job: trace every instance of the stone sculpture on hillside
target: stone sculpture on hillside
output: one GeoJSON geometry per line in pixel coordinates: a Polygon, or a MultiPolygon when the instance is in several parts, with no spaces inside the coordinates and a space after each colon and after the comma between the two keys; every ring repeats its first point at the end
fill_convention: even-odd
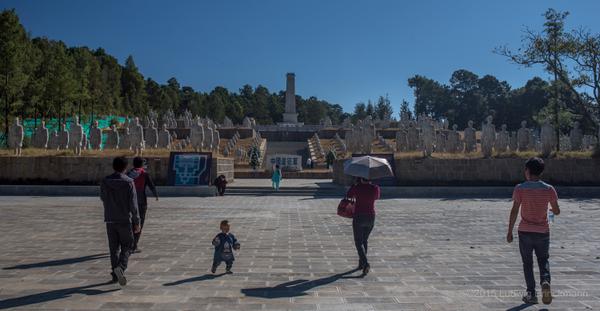
{"type": "Polygon", "coordinates": [[[36,148],[44,149],[48,148],[49,136],[49,131],[45,124],[45,121],[42,120],[40,126],[36,131],[35,133],[34,146],[36,148]]]}
{"type": "Polygon", "coordinates": [[[171,143],[171,135],[168,129],[167,128],[167,124],[163,124],[162,129],[159,134],[158,137],[158,146],[159,148],[163,148],[170,149],[171,143]]]}
{"type": "Polygon", "coordinates": [[[529,150],[530,131],[527,127],[527,121],[523,120],[521,123],[521,127],[517,132],[518,150],[522,152],[522,151],[526,151],[529,150]]]}
{"type": "Polygon", "coordinates": [[[144,133],[145,143],[146,148],[156,149],[157,148],[158,138],[158,131],[154,122],[154,121],[151,120],[149,126],[144,133]]]}
{"type": "Polygon", "coordinates": [[[494,147],[496,151],[502,153],[507,151],[509,145],[510,139],[510,135],[508,131],[507,130],[507,125],[502,123],[500,132],[497,134],[497,138],[494,147]]]}
{"type": "Polygon", "coordinates": [[[140,156],[142,155],[142,151],[144,147],[144,131],[139,119],[139,118],[136,117],[133,122],[131,126],[130,131],[131,146],[135,153],[135,154],[140,156]]]}
{"type": "Polygon", "coordinates": [[[131,140],[130,129],[129,127],[125,127],[123,131],[123,134],[120,134],[119,139],[119,143],[118,148],[124,150],[131,150],[131,140]]]}
{"type": "Polygon", "coordinates": [[[89,131],[90,143],[90,148],[93,150],[98,150],[101,148],[102,138],[102,131],[98,126],[98,121],[94,121],[89,131]]]}
{"type": "Polygon", "coordinates": [[[58,150],[59,148],[59,139],[58,132],[55,130],[50,133],[48,143],[48,149],[51,150],[58,150]]]}
{"type": "Polygon", "coordinates": [[[482,152],[484,157],[488,158],[492,156],[493,148],[496,138],[495,126],[492,122],[493,118],[492,116],[488,116],[485,122],[482,127],[481,146],[482,152]]]}
{"type": "Polygon", "coordinates": [[[517,133],[516,131],[512,131],[509,140],[509,148],[511,152],[515,152],[518,151],[518,142],[517,133]]]}
{"type": "Polygon", "coordinates": [[[396,151],[400,152],[404,152],[407,151],[408,147],[408,137],[406,129],[405,129],[402,125],[396,133],[396,138],[395,136],[396,142],[396,151]]]}
{"type": "Polygon", "coordinates": [[[583,132],[580,128],[580,124],[577,120],[573,123],[573,127],[571,130],[569,134],[569,139],[571,147],[571,150],[576,151],[578,151],[582,149],[583,136],[583,132]]]}
{"type": "Polygon", "coordinates": [[[245,117],[243,120],[242,125],[244,128],[252,128],[252,123],[249,117],[245,117]]]}
{"type": "Polygon", "coordinates": [[[109,130],[107,133],[106,141],[105,144],[104,149],[118,149],[119,143],[119,134],[117,129],[115,125],[111,125],[109,130]]]}
{"type": "Polygon", "coordinates": [[[473,127],[473,121],[469,119],[468,123],[468,127],[464,129],[464,142],[465,146],[464,150],[468,153],[473,152],[477,150],[476,131],[473,127]]]}
{"type": "Polygon", "coordinates": [[[435,152],[440,153],[445,152],[446,150],[446,133],[442,130],[436,130],[435,139],[435,152]]]}
{"type": "Polygon", "coordinates": [[[542,157],[548,157],[551,153],[556,147],[556,141],[554,127],[551,123],[549,119],[546,119],[542,126],[540,135],[541,141],[542,157]]]}
{"type": "Polygon", "coordinates": [[[79,117],[75,116],[74,121],[71,125],[71,127],[69,133],[69,140],[70,144],[73,149],[75,155],[81,155],[83,137],[84,135],[83,128],[80,123],[79,118],[79,117]]]}
{"type": "Polygon", "coordinates": [[[232,121],[229,117],[225,116],[223,123],[223,127],[226,128],[230,128],[234,127],[234,125],[232,121]]]}
{"type": "Polygon", "coordinates": [[[423,143],[422,150],[425,157],[430,157],[433,152],[434,147],[435,131],[434,127],[432,123],[432,122],[427,121],[422,123],[422,133],[423,143]]]}
{"type": "Polygon", "coordinates": [[[452,130],[447,133],[446,146],[446,151],[452,153],[459,151],[460,140],[460,136],[457,130],[458,126],[459,125],[455,124],[452,126],[452,130]]]}
{"type": "Polygon", "coordinates": [[[416,151],[418,148],[420,137],[419,139],[419,134],[418,130],[415,126],[415,122],[411,121],[410,120],[407,131],[408,151],[416,151]]]}
{"type": "Polygon", "coordinates": [[[58,147],[59,150],[67,150],[69,146],[69,134],[67,130],[66,131],[66,126],[63,122],[60,126],[60,129],[58,134],[59,138],[59,142],[58,147]]]}
{"type": "Polygon", "coordinates": [[[24,137],[24,129],[20,122],[19,117],[15,117],[14,123],[11,127],[9,131],[8,140],[10,147],[14,151],[14,155],[21,156],[22,152],[23,143],[24,137]]]}
{"type": "Polygon", "coordinates": [[[195,121],[192,125],[190,133],[190,139],[192,148],[197,152],[203,151],[202,150],[204,146],[204,130],[203,126],[199,117],[197,117],[195,121]]]}

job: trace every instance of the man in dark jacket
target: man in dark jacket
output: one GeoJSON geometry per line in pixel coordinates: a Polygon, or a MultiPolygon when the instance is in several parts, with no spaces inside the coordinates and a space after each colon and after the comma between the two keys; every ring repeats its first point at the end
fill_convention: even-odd
{"type": "Polygon", "coordinates": [[[134,157],[133,164],[134,168],[127,173],[127,176],[133,179],[137,196],[138,207],[140,219],[140,232],[134,234],[134,242],[132,252],[142,252],[138,247],[138,243],[141,235],[141,231],[144,226],[148,203],[147,202],[146,187],[148,187],[158,202],[158,196],[155,185],[151,177],[144,169],[144,159],[140,157],[134,157]]]}
{"type": "Polygon", "coordinates": [[[127,164],[127,159],[123,157],[118,157],[113,160],[113,165],[114,173],[104,178],[101,184],[101,192],[100,196],[104,206],[104,217],[106,225],[110,254],[113,282],[118,281],[120,285],[125,286],[127,281],[124,275],[132,248],[134,240],[133,235],[135,233],[140,232],[140,221],[137,202],[137,196],[133,180],[124,174],[127,164]]]}

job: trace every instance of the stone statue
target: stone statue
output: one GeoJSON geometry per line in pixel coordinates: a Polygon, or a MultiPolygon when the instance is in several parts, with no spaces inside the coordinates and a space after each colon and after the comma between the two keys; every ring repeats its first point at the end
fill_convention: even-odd
{"type": "Polygon", "coordinates": [[[459,150],[460,140],[460,136],[457,130],[458,126],[459,125],[455,124],[452,126],[452,130],[447,133],[446,144],[446,151],[451,153],[455,153],[459,150]]]}
{"type": "Polygon", "coordinates": [[[408,135],[406,130],[404,127],[400,127],[398,131],[396,133],[396,151],[400,152],[404,152],[407,151],[408,147],[408,135]]]}
{"type": "Polygon", "coordinates": [[[130,132],[131,146],[134,151],[136,155],[142,155],[142,151],[144,146],[144,134],[143,127],[141,126],[139,118],[135,117],[133,124],[131,125],[130,132]]]}
{"type": "Polygon", "coordinates": [[[226,128],[230,128],[234,127],[234,125],[232,121],[229,117],[225,116],[223,123],[223,127],[226,128]]]}
{"type": "Polygon", "coordinates": [[[59,138],[58,133],[55,129],[54,131],[52,131],[49,137],[48,145],[48,149],[53,150],[58,150],[59,148],[59,138]]]}
{"type": "Polygon", "coordinates": [[[79,119],[76,115],[74,123],[71,124],[71,126],[69,134],[69,140],[70,144],[73,149],[75,155],[81,155],[83,137],[84,135],[83,128],[80,123],[79,119]]]}
{"type": "Polygon", "coordinates": [[[506,152],[508,147],[509,147],[510,135],[508,131],[507,130],[507,125],[502,123],[500,132],[498,133],[496,142],[494,147],[497,152],[501,152],[502,153],[506,152]]]}
{"type": "Polygon", "coordinates": [[[22,152],[23,143],[24,137],[24,129],[20,122],[19,117],[15,117],[15,120],[13,126],[11,126],[9,133],[8,141],[10,146],[10,148],[14,150],[14,155],[21,156],[22,152]]]}
{"type": "Polygon", "coordinates": [[[216,129],[215,128],[213,137],[214,145],[214,150],[216,150],[218,152],[220,145],[221,140],[220,139],[220,134],[218,130],[216,129]]]}
{"type": "Polygon", "coordinates": [[[92,125],[92,126],[89,131],[90,141],[90,148],[93,150],[98,150],[101,148],[102,138],[102,131],[98,126],[98,121],[95,120],[92,125]]]}
{"type": "Polygon", "coordinates": [[[512,130],[509,140],[509,148],[511,152],[515,152],[518,151],[518,145],[517,132],[513,131],[512,130]]]}
{"type": "Polygon", "coordinates": [[[438,130],[436,131],[435,144],[435,152],[441,153],[446,151],[446,136],[443,130],[438,130]]]}
{"type": "Polygon", "coordinates": [[[517,131],[518,151],[525,151],[529,150],[530,130],[526,127],[527,125],[527,120],[526,122],[525,120],[521,122],[521,128],[517,131]]]}
{"type": "Polygon", "coordinates": [[[159,148],[164,148],[171,149],[171,135],[168,129],[167,128],[167,124],[163,124],[162,129],[159,134],[158,137],[158,144],[159,148]]]}
{"type": "Polygon", "coordinates": [[[212,151],[214,148],[214,142],[213,140],[214,136],[214,131],[210,124],[210,122],[207,122],[207,124],[204,128],[204,147],[208,150],[212,151]]]}
{"type": "Polygon", "coordinates": [[[242,124],[244,128],[252,128],[252,123],[249,117],[245,117],[242,124]]]}
{"type": "Polygon", "coordinates": [[[67,130],[66,131],[66,126],[64,123],[60,125],[60,130],[58,134],[59,138],[58,149],[60,150],[64,150],[68,149],[69,145],[69,134],[67,130]]]}
{"type": "Polygon", "coordinates": [[[422,126],[422,130],[423,144],[422,149],[424,156],[429,157],[430,157],[433,152],[434,143],[435,135],[435,130],[433,125],[432,122],[423,122],[422,126]]]}
{"type": "Polygon", "coordinates": [[[199,117],[197,117],[195,122],[192,125],[190,133],[191,147],[197,152],[203,151],[202,150],[204,146],[204,130],[203,126],[199,117]]]}
{"type": "Polygon", "coordinates": [[[49,136],[49,131],[45,125],[45,121],[41,121],[40,127],[36,130],[35,134],[34,145],[35,148],[45,149],[48,148],[49,136]]]}
{"type": "Polygon", "coordinates": [[[578,127],[580,127],[580,123],[577,121],[575,121],[569,135],[569,139],[571,147],[571,150],[576,151],[578,151],[582,149],[583,134],[582,130],[578,127]]]}
{"type": "Polygon", "coordinates": [[[410,121],[407,129],[408,151],[416,151],[418,147],[419,137],[419,133],[413,121],[410,121]]]}
{"type": "Polygon", "coordinates": [[[481,146],[482,152],[484,157],[488,158],[492,156],[493,148],[496,138],[495,126],[492,122],[493,118],[491,115],[486,118],[486,123],[484,123],[482,127],[481,146]]]}
{"type": "Polygon", "coordinates": [[[125,127],[122,135],[119,136],[119,144],[118,148],[124,150],[131,150],[131,140],[130,129],[129,127],[125,127]]]}
{"type": "Polygon", "coordinates": [[[144,134],[145,142],[145,147],[154,149],[157,148],[158,138],[158,131],[153,120],[151,120],[149,126],[146,130],[144,134]]]}
{"type": "Polygon", "coordinates": [[[540,136],[541,136],[542,152],[542,157],[548,157],[551,153],[556,147],[556,141],[554,127],[547,118],[542,126],[540,136]]]}
{"type": "Polygon", "coordinates": [[[114,124],[110,126],[110,130],[108,131],[105,146],[104,150],[105,149],[118,149],[119,143],[119,134],[117,129],[115,125],[114,124]]]}
{"type": "Polygon", "coordinates": [[[473,127],[473,121],[469,120],[468,122],[468,126],[464,131],[464,142],[465,146],[464,150],[468,153],[473,152],[477,150],[476,139],[476,131],[473,127]]]}

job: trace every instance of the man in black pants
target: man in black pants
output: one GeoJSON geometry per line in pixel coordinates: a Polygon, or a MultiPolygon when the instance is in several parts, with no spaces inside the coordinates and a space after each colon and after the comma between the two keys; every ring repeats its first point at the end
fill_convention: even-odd
{"type": "Polygon", "coordinates": [[[121,286],[125,286],[127,282],[124,273],[127,267],[128,261],[134,241],[133,234],[140,232],[140,222],[137,203],[137,196],[133,180],[124,174],[127,164],[127,159],[123,157],[118,157],[113,160],[113,165],[114,173],[104,178],[101,184],[101,192],[100,196],[104,206],[104,216],[106,225],[110,255],[112,272],[111,273],[113,283],[118,281],[121,286]]]}
{"type": "Polygon", "coordinates": [[[140,219],[140,232],[134,234],[134,242],[132,250],[133,253],[138,253],[142,251],[138,248],[138,244],[141,234],[141,230],[143,229],[148,205],[147,203],[146,186],[150,189],[157,201],[159,200],[155,185],[151,177],[144,169],[144,159],[140,157],[135,157],[133,160],[133,164],[134,168],[127,173],[127,176],[133,179],[137,196],[138,207],[140,219]]]}

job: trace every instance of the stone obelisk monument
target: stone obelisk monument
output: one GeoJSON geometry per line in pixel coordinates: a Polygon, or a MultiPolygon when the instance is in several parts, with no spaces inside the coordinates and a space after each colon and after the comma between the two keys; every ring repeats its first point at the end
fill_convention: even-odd
{"type": "Polygon", "coordinates": [[[283,115],[283,124],[299,124],[297,119],[298,115],[296,111],[295,90],[295,73],[287,73],[285,103],[285,112],[283,115]]]}

